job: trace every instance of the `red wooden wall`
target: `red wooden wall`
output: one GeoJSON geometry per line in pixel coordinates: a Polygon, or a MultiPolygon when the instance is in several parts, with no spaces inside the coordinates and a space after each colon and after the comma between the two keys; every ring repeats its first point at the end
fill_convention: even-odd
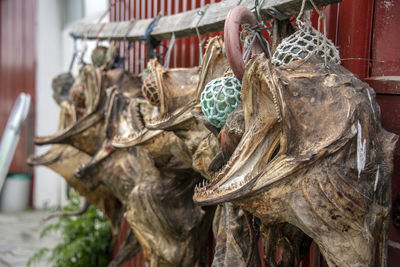
{"type": "MultiPolygon", "coordinates": [[[[329,6],[324,10],[327,20],[328,37],[338,46],[342,60],[342,65],[365,80],[375,89],[382,113],[382,122],[385,129],[400,135],[400,15],[400,0],[345,0],[341,3],[329,6]]],[[[135,19],[151,18],[157,15],[160,11],[165,15],[172,14],[195,8],[202,7],[206,4],[219,1],[171,0],[110,0],[111,11],[110,15],[111,21],[117,21],[135,19]]],[[[197,65],[199,56],[197,36],[178,40],[173,51],[170,67],[188,67],[197,65]]],[[[125,67],[137,74],[145,68],[145,47],[143,42],[138,42],[133,45],[129,55],[129,60],[125,62],[125,67]]],[[[395,228],[391,222],[390,230],[389,255],[389,267],[400,266],[400,230],[395,228]]],[[[398,145],[395,153],[392,198],[394,199],[400,191],[400,145],[398,145]]],[[[302,266],[308,266],[313,267],[326,266],[315,245],[313,245],[309,255],[305,259],[302,266]]],[[[133,266],[137,267],[144,266],[143,259],[140,255],[139,257],[123,265],[124,267],[133,266]]],[[[121,52],[127,45],[121,42],[121,52]]],[[[316,17],[314,12],[313,19],[314,25],[316,25],[316,17]]],[[[162,43],[168,46],[168,40],[162,43]]],[[[160,48],[160,53],[166,49],[160,48]]]]}
{"type": "MultiPolygon", "coordinates": [[[[382,117],[382,121],[384,128],[400,136],[400,39],[400,1],[396,0],[375,0],[374,7],[373,27],[370,56],[372,60],[370,67],[370,72],[367,80],[377,93],[377,100],[381,107],[382,117]]],[[[400,266],[400,229],[395,227],[391,221],[390,225],[388,255],[389,259],[389,266],[400,266]]],[[[398,143],[395,153],[394,164],[394,174],[392,180],[392,202],[400,192],[400,144],[398,143]]]]}
{"type": "MultiPolygon", "coordinates": [[[[169,15],[205,6],[206,4],[218,2],[222,0],[136,0],[110,0],[110,21],[121,21],[133,19],[137,19],[152,18],[161,12],[164,15],[169,15]]],[[[174,47],[171,54],[171,58],[169,67],[191,67],[199,64],[199,57],[198,40],[197,35],[193,37],[185,38],[176,40],[174,47]]],[[[125,63],[125,67],[131,71],[137,74],[141,73],[146,66],[146,55],[144,42],[135,42],[132,47],[125,63]]],[[[164,53],[170,41],[163,41],[158,51],[160,53],[164,53]]],[[[124,51],[128,48],[128,43],[120,42],[121,55],[128,54],[124,51]]]]}
{"type": "MultiPolygon", "coordinates": [[[[22,92],[30,93],[34,104],[35,95],[35,48],[36,16],[36,0],[0,0],[0,137],[3,133],[10,113],[17,96],[22,92]]],[[[31,168],[28,167],[26,163],[27,156],[33,152],[34,116],[33,107],[22,131],[20,141],[10,168],[10,172],[31,172],[31,168]]]]}

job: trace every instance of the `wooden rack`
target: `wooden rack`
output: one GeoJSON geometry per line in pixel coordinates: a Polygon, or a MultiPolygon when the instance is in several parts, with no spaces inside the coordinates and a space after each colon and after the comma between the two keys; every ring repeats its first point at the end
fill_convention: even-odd
{"type": "MultiPolygon", "coordinates": [[[[151,33],[152,37],[158,40],[170,39],[173,32],[176,38],[192,36],[197,34],[196,27],[200,34],[204,34],[223,30],[225,19],[230,9],[238,5],[246,6],[256,13],[255,0],[227,0],[218,3],[210,4],[200,8],[168,16],[161,16],[151,33]]],[[[147,30],[153,21],[153,19],[144,19],[142,20],[135,20],[119,22],[113,22],[101,24],[91,23],[84,23],[76,25],[70,33],[73,37],[81,39],[116,40],[120,40],[133,41],[142,40],[145,35],[147,30]]],[[[258,0],[259,4],[258,8],[260,16],[264,19],[276,18],[281,20],[299,12],[301,6],[302,0],[258,0]]],[[[343,0],[314,0],[314,3],[319,7],[326,6],[343,0]]],[[[312,9],[311,3],[307,1],[304,9],[312,9]]]]}

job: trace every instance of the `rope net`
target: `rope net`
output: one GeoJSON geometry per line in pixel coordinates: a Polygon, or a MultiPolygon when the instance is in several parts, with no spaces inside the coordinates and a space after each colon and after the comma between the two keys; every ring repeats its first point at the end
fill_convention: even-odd
{"type": "Polygon", "coordinates": [[[322,57],[326,56],[328,61],[335,64],[340,64],[340,59],[339,52],[332,42],[324,35],[320,33],[314,28],[308,23],[304,26],[291,35],[282,40],[282,41],[278,46],[271,59],[272,64],[278,66],[290,63],[292,61],[306,58],[315,53],[317,53],[322,57]],[[325,48],[325,41],[326,43],[326,51],[325,48]]]}

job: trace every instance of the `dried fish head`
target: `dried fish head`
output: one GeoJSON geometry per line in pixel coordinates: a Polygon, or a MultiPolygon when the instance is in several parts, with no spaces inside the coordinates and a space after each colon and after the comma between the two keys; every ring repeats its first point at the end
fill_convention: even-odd
{"type": "MultiPolygon", "coordinates": [[[[105,138],[105,118],[104,113],[106,112],[110,99],[107,95],[107,88],[114,87],[116,91],[133,98],[140,95],[140,82],[129,73],[122,70],[110,70],[106,72],[102,72],[98,69],[88,64],[81,72],[75,83],[77,85],[81,84],[84,80],[84,109],[83,114],[72,116],[79,110],[76,106],[63,102],[70,110],[69,115],[74,117],[74,123],[65,128],[63,126],[56,134],[48,136],[36,137],[34,142],[38,145],[53,144],[69,144],[91,155],[95,155],[100,148],[105,138]]],[[[65,120],[62,116],[59,121],[65,120]]]]}
{"type": "Polygon", "coordinates": [[[193,118],[191,111],[200,107],[200,96],[206,84],[215,78],[222,77],[228,66],[228,62],[223,52],[223,45],[221,37],[214,37],[209,40],[206,47],[202,65],[194,68],[184,68],[168,69],[164,68],[155,60],[149,62],[148,68],[152,73],[156,83],[158,91],[160,103],[160,114],[156,118],[149,121],[145,120],[147,129],[169,129],[174,126],[193,118]]]}
{"type": "Polygon", "coordinates": [[[242,97],[245,121],[245,133],[226,166],[222,170],[209,184],[196,190],[194,200],[200,204],[207,205],[230,201],[234,201],[260,218],[265,225],[287,222],[299,228],[316,242],[330,266],[372,266],[375,244],[384,230],[381,226],[387,217],[388,212],[393,153],[397,136],[384,130],[380,122],[380,112],[373,89],[343,67],[331,64],[326,68],[321,57],[315,56],[302,60],[294,61],[282,67],[274,67],[262,56],[258,56],[249,63],[243,80],[242,97]]]}

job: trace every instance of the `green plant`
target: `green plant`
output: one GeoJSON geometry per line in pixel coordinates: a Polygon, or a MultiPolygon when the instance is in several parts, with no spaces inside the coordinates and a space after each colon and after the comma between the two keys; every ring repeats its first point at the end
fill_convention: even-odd
{"type": "MultiPolygon", "coordinates": [[[[72,217],[65,215],[61,215],[56,223],[47,225],[41,232],[41,238],[53,231],[61,231],[61,241],[57,246],[52,249],[46,248],[42,248],[31,257],[27,263],[28,267],[35,263],[39,262],[46,255],[51,252],[48,262],[54,267],[89,267],[93,266],[97,267],[106,266],[108,262],[108,251],[111,240],[111,226],[109,222],[105,220],[102,213],[95,206],[91,205],[86,212],[81,215],[72,217]]],[[[68,204],[62,209],[65,211],[73,211],[79,209],[80,205],[79,195],[73,194],[70,199],[68,204]]]]}

